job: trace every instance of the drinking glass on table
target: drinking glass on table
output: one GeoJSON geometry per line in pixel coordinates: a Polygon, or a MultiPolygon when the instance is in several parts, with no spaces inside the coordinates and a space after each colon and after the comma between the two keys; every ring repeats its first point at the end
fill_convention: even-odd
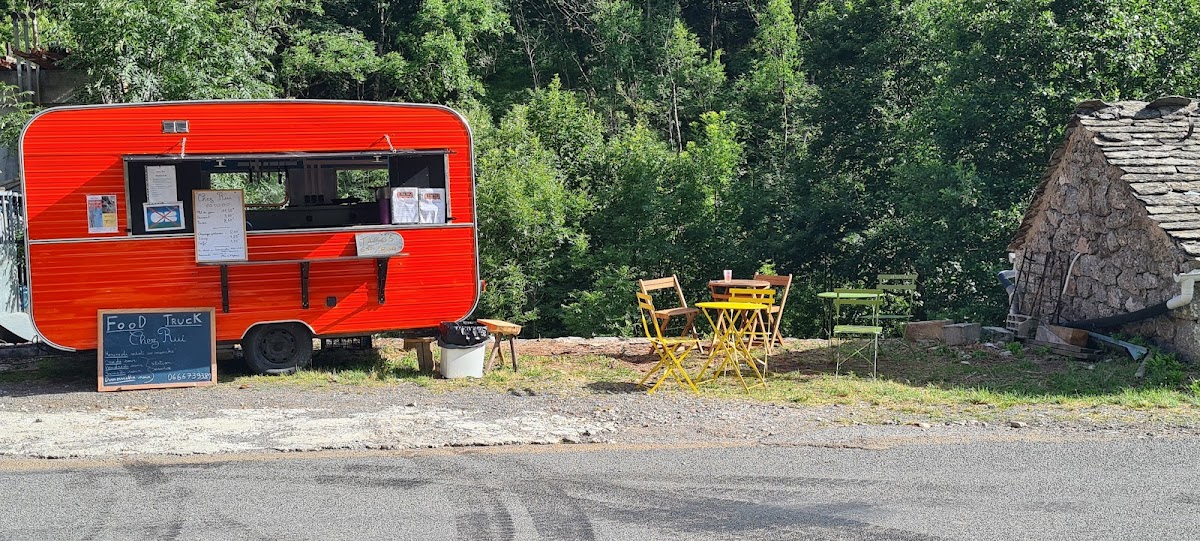
{"type": "Polygon", "coordinates": [[[724,270],[723,273],[723,278],[725,282],[728,282],[732,280],[732,270],[724,270]]]}

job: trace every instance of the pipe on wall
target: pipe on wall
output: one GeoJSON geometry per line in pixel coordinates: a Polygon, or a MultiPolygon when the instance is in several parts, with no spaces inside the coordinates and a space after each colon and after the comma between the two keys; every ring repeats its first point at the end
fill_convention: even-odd
{"type": "Polygon", "coordinates": [[[1132,312],[1103,318],[1099,318],[1063,323],[1063,326],[1095,331],[1111,328],[1165,314],[1170,310],[1181,308],[1191,303],[1194,298],[1194,284],[1200,277],[1200,270],[1194,270],[1187,273],[1175,275],[1174,280],[1180,284],[1180,294],[1165,302],[1132,312]]]}
{"type": "Polygon", "coordinates": [[[1181,292],[1180,294],[1168,300],[1166,303],[1169,309],[1177,309],[1187,305],[1193,300],[1195,280],[1200,279],[1200,270],[1194,270],[1187,273],[1175,275],[1174,280],[1180,284],[1181,292]]]}

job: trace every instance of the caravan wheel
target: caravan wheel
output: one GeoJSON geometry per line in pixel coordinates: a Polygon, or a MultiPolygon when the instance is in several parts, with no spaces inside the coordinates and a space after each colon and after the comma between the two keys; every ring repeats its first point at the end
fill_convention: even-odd
{"type": "Polygon", "coordinates": [[[294,373],[298,368],[306,365],[311,361],[313,350],[311,332],[303,325],[295,323],[281,323],[259,325],[252,328],[246,335],[242,343],[243,352],[247,363],[251,370],[259,373],[280,375],[294,373]]]}

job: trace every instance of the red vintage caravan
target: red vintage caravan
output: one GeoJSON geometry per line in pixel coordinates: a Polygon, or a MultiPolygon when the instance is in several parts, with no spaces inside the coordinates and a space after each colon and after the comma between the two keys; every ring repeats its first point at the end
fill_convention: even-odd
{"type": "Polygon", "coordinates": [[[442,106],[385,103],[275,100],[127,104],[54,108],[38,114],[25,126],[20,143],[27,224],[28,273],[33,324],[46,343],[65,350],[96,349],[99,310],[213,306],[218,342],[242,344],[249,366],[261,372],[286,372],[310,359],[312,337],[352,336],[392,330],[422,330],[469,315],[478,300],[479,284],[471,135],[463,116],[442,106]]]}

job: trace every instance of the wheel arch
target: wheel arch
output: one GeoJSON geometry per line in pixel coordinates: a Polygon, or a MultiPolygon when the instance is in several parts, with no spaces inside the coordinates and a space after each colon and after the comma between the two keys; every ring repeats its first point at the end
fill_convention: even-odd
{"type": "Polygon", "coordinates": [[[295,319],[285,319],[283,320],[278,320],[260,321],[246,327],[243,331],[238,341],[244,341],[252,329],[259,326],[275,324],[281,324],[292,323],[299,324],[307,328],[314,338],[319,338],[318,334],[306,321],[295,319]]]}

